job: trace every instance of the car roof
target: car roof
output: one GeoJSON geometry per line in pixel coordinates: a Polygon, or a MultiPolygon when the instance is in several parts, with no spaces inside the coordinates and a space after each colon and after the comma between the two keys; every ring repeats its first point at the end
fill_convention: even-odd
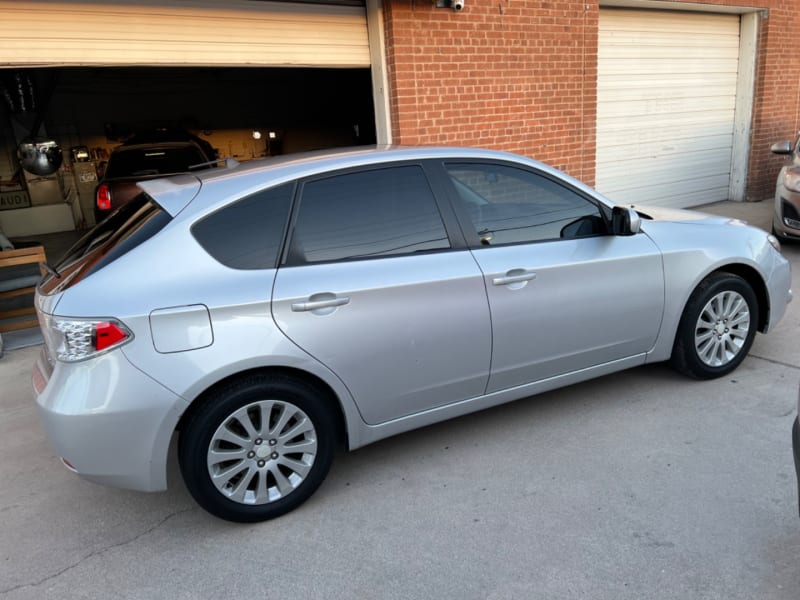
{"type": "Polygon", "coordinates": [[[597,194],[585,185],[542,163],[519,155],[501,151],[476,148],[426,146],[366,146],[359,147],[307,152],[255,160],[240,164],[232,161],[236,165],[209,169],[186,176],[146,181],[138,184],[173,216],[184,210],[196,194],[199,198],[188,212],[193,214],[223,205],[232,199],[242,197],[268,187],[301,178],[322,174],[331,171],[401,161],[434,159],[497,160],[511,161],[534,167],[561,179],[567,179],[573,184],[595,195],[597,194]]]}

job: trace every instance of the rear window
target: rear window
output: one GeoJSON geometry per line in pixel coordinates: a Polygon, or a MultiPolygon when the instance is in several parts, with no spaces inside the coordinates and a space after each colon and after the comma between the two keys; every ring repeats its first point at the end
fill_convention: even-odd
{"type": "Polygon", "coordinates": [[[204,163],[209,160],[195,147],[190,145],[185,146],[120,149],[115,151],[110,157],[105,176],[107,178],[144,177],[172,174],[188,171],[190,167],[204,163]]]}
{"type": "Polygon", "coordinates": [[[261,191],[237,201],[196,223],[192,228],[192,234],[205,250],[219,262],[231,268],[247,270],[275,268],[288,218],[292,197],[294,193],[294,183],[287,183],[274,188],[261,191]]]}
{"type": "Polygon", "coordinates": [[[130,202],[124,205],[81,238],[71,247],[54,267],[59,277],[50,274],[45,277],[39,289],[42,294],[53,294],[64,290],[86,277],[103,268],[156,234],[171,220],[171,216],[145,193],[141,193],[130,202]]]}

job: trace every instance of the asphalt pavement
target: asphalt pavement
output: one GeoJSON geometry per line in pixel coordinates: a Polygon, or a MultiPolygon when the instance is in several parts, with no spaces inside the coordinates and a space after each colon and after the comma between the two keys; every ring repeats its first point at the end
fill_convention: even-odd
{"type": "MultiPolygon", "coordinates": [[[[277,520],[253,525],[230,524],[210,516],[192,502],[173,463],[167,493],[147,494],[106,488],[81,480],[62,467],[48,445],[36,413],[29,381],[38,347],[8,352],[0,361],[0,599],[192,599],[199,598],[412,599],[644,599],[797,600],[800,596],[800,521],[790,439],[800,380],[800,301],[796,298],[778,329],[767,336],[758,335],[749,358],[730,376],[705,383],[686,379],[664,365],[645,366],[502,406],[399,436],[336,457],[328,479],[305,506],[277,520]]],[[[704,210],[744,218],[767,229],[772,205],[719,203],[704,210]]],[[[794,266],[796,290],[800,285],[800,244],[783,247],[794,266]]]]}

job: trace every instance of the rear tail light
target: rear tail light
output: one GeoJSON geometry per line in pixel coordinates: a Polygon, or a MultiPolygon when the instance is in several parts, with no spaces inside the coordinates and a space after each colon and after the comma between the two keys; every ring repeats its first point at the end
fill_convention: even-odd
{"type": "Polygon", "coordinates": [[[133,339],[133,334],[125,325],[115,319],[72,319],[50,316],[46,316],[43,330],[47,345],[51,352],[60,362],[76,362],[90,358],[118,347],[133,339]]]}
{"type": "Polygon", "coordinates": [[[96,194],[96,202],[98,210],[111,210],[111,192],[110,187],[106,184],[101,184],[98,188],[96,194]]]}

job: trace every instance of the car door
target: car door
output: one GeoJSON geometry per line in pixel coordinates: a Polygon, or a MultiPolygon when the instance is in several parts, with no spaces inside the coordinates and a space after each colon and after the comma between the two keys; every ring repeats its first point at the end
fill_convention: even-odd
{"type": "Polygon", "coordinates": [[[493,353],[488,393],[646,353],[653,346],[660,327],[664,305],[664,287],[661,255],[654,243],[644,234],[625,236],[608,234],[607,217],[599,201],[551,175],[526,167],[502,163],[451,163],[445,165],[452,187],[451,194],[485,281],[493,326],[493,353]]]}
{"type": "Polygon", "coordinates": [[[483,394],[488,381],[491,346],[490,316],[482,276],[464,241],[452,243],[423,167],[419,164],[403,164],[344,172],[301,183],[284,264],[279,268],[273,291],[273,315],[279,327],[291,340],[334,372],[350,390],[366,423],[376,424],[483,394]]]}

